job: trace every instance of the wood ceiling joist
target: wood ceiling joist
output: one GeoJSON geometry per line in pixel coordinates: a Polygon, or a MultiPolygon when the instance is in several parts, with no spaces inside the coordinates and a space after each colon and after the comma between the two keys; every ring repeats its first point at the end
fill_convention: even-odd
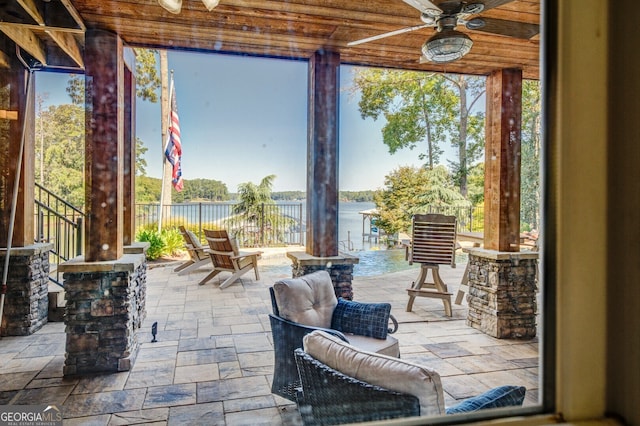
{"type": "Polygon", "coordinates": [[[10,67],[10,57],[4,52],[0,50],[0,68],[3,69],[9,69],[10,67]]]}
{"type": "Polygon", "coordinates": [[[34,32],[28,29],[16,26],[6,23],[0,23],[0,30],[8,37],[37,60],[44,65],[47,65],[47,61],[43,42],[36,36],[34,32]]]}
{"type": "Polygon", "coordinates": [[[47,30],[47,31],[51,37],[56,43],[80,68],[84,68],[83,54],[79,46],[75,37],[71,34],[67,32],[51,30],[47,30]]]}
{"type": "Polygon", "coordinates": [[[70,0],[60,0],[63,6],[65,7],[69,14],[71,16],[78,26],[83,32],[86,31],[86,26],[82,18],[76,9],[73,5],[70,0]]]}
{"type": "Polygon", "coordinates": [[[70,58],[76,66],[83,68],[83,37],[85,26],[80,16],[70,0],[56,0],[60,3],[40,3],[35,0],[16,0],[16,8],[21,6],[23,18],[21,23],[18,18],[9,22],[0,22],[0,30],[18,46],[25,51],[44,66],[52,65],[47,55],[51,49],[55,50],[59,49],[70,58]],[[74,23],[78,28],[70,28],[65,25],[74,23]],[[54,25],[47,25],[47,15],[54,25]],[[57,26],[55,22],[61,23],[65,26],[57,26]],[[65,9],[69,16],[64,15],[65,9]],[[61,3],[65,8],[59,8],[61,3]],[[66,18],[61,20],[60,16],[66,18]],[[55,6],[52,10],[50,6],[55,6]]]}
{"type": "Polygon", "coordinates": [[[44,19],[38,9],[34,0],[17,0],[17,2],[31,17],[36,23],[40,25],[44,25],[45,23],[44,19]]]}

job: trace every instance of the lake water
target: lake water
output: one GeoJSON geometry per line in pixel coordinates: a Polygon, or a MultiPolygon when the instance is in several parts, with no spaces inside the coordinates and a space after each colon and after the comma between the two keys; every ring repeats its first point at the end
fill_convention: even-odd
{"type": "MultiPolygon", "coordinates": [[[[369,210],[375,208],[374,202],[340,202],[338,208],[338,227],[340,250],[345,251],[376,250],[386,247],[378,242],[363,241],[362,235],[363,233],[363,216],[358,212],[369,210]]],[[[369,220],[365,220],[365,232],[369,233],[369,220]]]]}
{"type": "MultiPolygon", "coordinates": [[[[419,269],[419,264],[410,265],[405,258],[405,248],[388,248],[385,242],[363,240],[363,216],[359,212],[375,208],[375,204],[371,202],[339,202],[338,218],[339,250],[359,257],[359,263],[354,266],[354,276],[373,276],[410,269],[419,269]]],[[[456,263],[463,263],[467,261],[465,253],[459,253],[456,257],[456,263]]],[[[273,268],[281,268],[284,273],[290,272],[290,265],[280,265],[273,268]]],[[[369,233],[369,221],[365,220],[365,232],[369,233]]],[[[305,206],[303,202],[303,217],[305,217],[305,206]]]]}
{"type": "MultiPolygon", "coordinates": [[[[405,249],[387,249],[386,243],[374,240],[363,239],[363,216],[359,212],[375,208],[375,204],[371,202],[340,202],[338,208],[338,235],[340,251],[354,255],[359,258],[359,263],[354,266],[354,276],[373,276],[418,267],[420,265],[409,265],[405,258],[405,249]]],[[[279,265],[272,268],[281,268],[284,273],[290,272],[290,265],[279,265]]],[[[364,222],[365,232],[369,234],[369,219],[364,222]]],[[[303,202],[303,211],[306,206],[303,202]]],[[[305,211],[302,216],[305,217],[305,211]]]]}

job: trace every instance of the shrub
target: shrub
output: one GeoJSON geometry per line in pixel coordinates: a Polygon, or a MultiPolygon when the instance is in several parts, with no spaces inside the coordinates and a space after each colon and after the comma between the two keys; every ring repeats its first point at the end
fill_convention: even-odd
{"type": "Polygon", "coordinates": [[[162,229],[161,236],[164,242],[164,249],[162,254],[171,255],[177,254],[179,252],[184,250],[184,240],[178,228],[172,228],[168,229],[162,229]]]}
{"type": "Polygon", "coordinates": [[[141,242],[148,242],[150,245],[146,253],[148,260],[154,260],[158,258],[163,254],[165,243],[161,235],[156,231],[148,229],[144,229],[137,234],[136,239],[141,242]]]}

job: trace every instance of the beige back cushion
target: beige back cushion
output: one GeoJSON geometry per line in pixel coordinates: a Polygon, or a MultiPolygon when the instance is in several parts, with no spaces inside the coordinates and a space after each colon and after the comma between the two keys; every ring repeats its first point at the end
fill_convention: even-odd
{"type": "Polygon", "coordinates": [[[296,278],[281,280],[273,285],[277,305],[279,310],[280,316],[294,322],[309,326],[326,328],[330,328],[333,311],[337,304],[337,300],[329,273],[325,269],[296,278]]]}
{"type": "Polygon", "coordinates": [[[441,415],[445,414],[444,397],[440,376],[436,371],[396,358],[374,353],[362,351],[325,332],[315,331],[304,337],[303,342],[304,351],[319,361],[334,369],[359,380],[391,390],[416,396],[420,402],[420,412],[421,416],[441,415]]]}

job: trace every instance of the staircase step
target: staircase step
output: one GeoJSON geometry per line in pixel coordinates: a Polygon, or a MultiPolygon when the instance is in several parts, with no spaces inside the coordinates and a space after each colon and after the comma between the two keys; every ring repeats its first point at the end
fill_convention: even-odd
{"type": "Polygon", "coordinates": [[[50,282],[48,285],[48,308],[48,321],[53,322],[62,322],[64,319],[64,314],[66,302],[64,289],[60,286],[54,283],[50,282]]]}

